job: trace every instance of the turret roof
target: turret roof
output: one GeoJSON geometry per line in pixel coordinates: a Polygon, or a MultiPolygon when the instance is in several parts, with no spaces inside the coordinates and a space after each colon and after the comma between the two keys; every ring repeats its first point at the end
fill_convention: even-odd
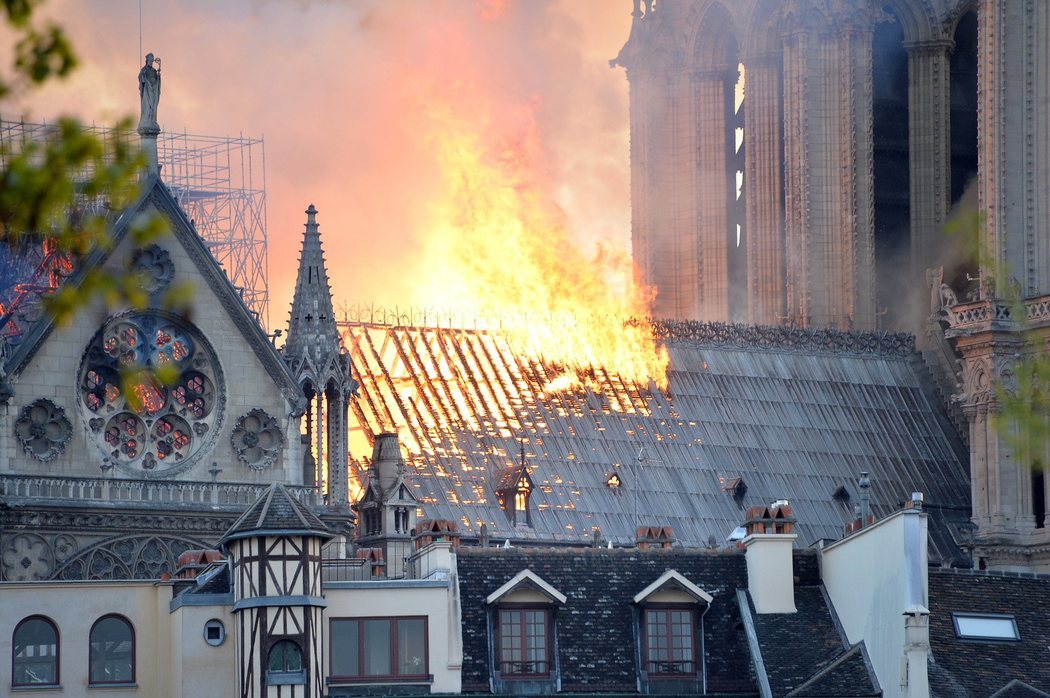
{"type": "Polygon", "coordinates": [[[324,523],[304,505],[292,496],[282,483],[274,482],[227,531],[220,542],[222,544],[234,539],[264,535],[293,535],[331,538],[332,534],[324,523]]]}

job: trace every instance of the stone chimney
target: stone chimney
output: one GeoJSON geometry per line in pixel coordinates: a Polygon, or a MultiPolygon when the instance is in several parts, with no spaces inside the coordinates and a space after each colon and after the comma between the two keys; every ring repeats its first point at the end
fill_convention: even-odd
{"type": "Polygon", "coordinates": [[[373,451],[373,467],[377,476],[379,485],[383,492],[387,493],[395,484],[399,476],[406,472],[397,433],[380,433],[376,438],[373,451]]]}
{"type": "Polygon", "coordinates": [[[758,614],[796,612],[794,598],[793,549],[796,536],[793,531],[795,520],[791,508],[786,501],[779,501],[769,507],[757,506],[749,508],[744,526],[746,534],[743,543],[745,550],[748,578],[748,588],[758,614]]]}

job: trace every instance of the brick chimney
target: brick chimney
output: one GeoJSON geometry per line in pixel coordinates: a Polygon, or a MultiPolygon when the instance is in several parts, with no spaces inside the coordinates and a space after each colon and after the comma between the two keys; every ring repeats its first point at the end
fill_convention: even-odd
{"type": "Polygon", "coordinates": [[[673,528],[669,526],[642,526],[637,528],[636,533],[636,541],[638,550],[643,551],[654,549],[671,549],[675,541],[673,528]]]}
{"type": "Polygon", "coordinates": [[[433,543],[442,541],[450,543],[453,549],[459,547],[460,541],[460,534],[456,523],[449,520],[428,520],[417,521],[413,537],[415,550],[419,550],[433,543]]]}
{"type": "Polygon", "coordinates": [[[748,588],[758,614],[796,612],[794,598],[793,548],[796,535],[793,531],[795,522],[791,508],[786,501],[777,501],[771,507],[757,506],[749,508],[744,526],[746,535],[743,541],[748,575],[748,588]]]}
{"type": "Polygon", "coordinates": [[[189,550],[182,553],[177,560],[177,567],[174,577],[180,580],[194,580],[205,570],[211,567],[214,563],[223,561],[223,557],[218,550],[189,550]]]}
{"type": "Polygon", "coordinates": [[[384,552],[382,548],[368,547],[358,549],[355,554],[356,558],[363,559],[369,562],[372,577],[384,577],[386,572],[386,562],[384,558],[384,552]]]}

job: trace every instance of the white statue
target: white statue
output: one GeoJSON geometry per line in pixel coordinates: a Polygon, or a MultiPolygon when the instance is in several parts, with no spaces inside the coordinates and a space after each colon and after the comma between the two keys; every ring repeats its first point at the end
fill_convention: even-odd
{"type": "Polygon", "coordinates": [[[151,53],[145,56],[145,64],[140,70],[138,77],[141,105],[141,114],[137,132],[144,135],[159,133],[160,129],[157,119],[157,109],[159,102],[161,85],[160,60],[151,53]]]}

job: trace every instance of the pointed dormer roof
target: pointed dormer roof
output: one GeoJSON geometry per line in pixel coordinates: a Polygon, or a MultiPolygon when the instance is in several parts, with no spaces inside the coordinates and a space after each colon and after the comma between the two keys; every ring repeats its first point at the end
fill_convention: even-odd
{"type": "Polygon", "coordinates": [[[306,211],[307,217],[295,291],[291,309],[287,338],[284,347],[284,355],[290,364],[296,359],[309,359],[311,364],[317,367],[323,366],[331,356],[340,353],[340,335],[336,325],[328,277],[316,218],[317,210],[311,203],[306,211]]]}
{"type": "Polygon", "coordinates": [[[289,535],[328,538],[334,537],[327,526],[312,512],[294,497],[282,483],[274,482],[226,532],[220,542],[220,546],[234,539],[261,536],[284,536],[289,535]]]}

